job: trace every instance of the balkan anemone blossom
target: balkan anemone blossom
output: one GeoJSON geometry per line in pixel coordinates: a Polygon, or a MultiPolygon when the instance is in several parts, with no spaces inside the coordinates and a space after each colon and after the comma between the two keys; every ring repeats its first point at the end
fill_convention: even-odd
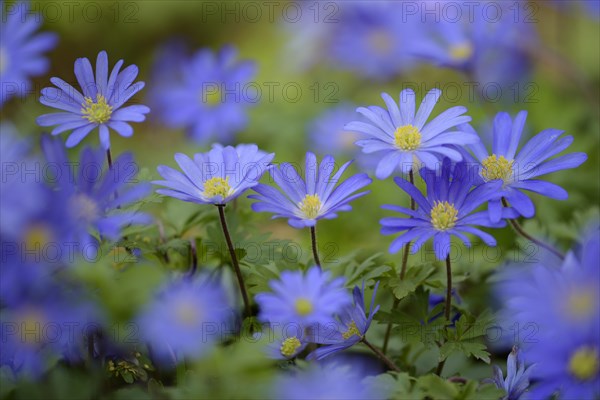
{"type": "Polygon", "coordinates": [[[133,83],[138,74],[138,67],[132,64],[119,73],[124,61],[119,59],[109,76],[108,57],[106,51],[101,51],[97,56],[95,77],[90,61],[86,58],[80,58],[75,61],[75,74],[83,94],[60,78],[54,77],[50,80],[56,87],[42,88],[40,101],[43,105],[66,111],[42,115],[36,119],[39,126],[56,126],[51,132],[52,136],[67,131],[72,131],[66,142],[66,147],[74,147],[94,129],[98,127],[101,146],[107,151],[110,147],[109,127],[125,138],[133,135],[133,129],[128,122],[141,122],[145,120],[145,115],[151,110],[145,105],[131,105],[123,107],[126,102],[144,87],[144,82],[133,83]]]}
{"type": "Polygon", "coordinates": [[[336,166],[334,158],[327,155],[318,166],[315,154],[308,152],[306,156],[306,164],[305,179],[301,178],[294,166],[288,163],[283,163],[278,167],[272,166],[269,171],[276,184],[282,189],[283,193],[267,185],[262,184],[256,185],[253,189],[259,194],[248,197],[259,201],[252,204],[252,209],[257,212],[270,212],[275,214],[272,218],[288,218],[288,223],[295,228],[314,227],[318,219],[329,219],[336,218],[339,211],[348,211],[352,209],[348,203],[357,198],[366,195],[368,191],[352,194],[373,182],[365,173],[354,175],[337,186],[341,176],[348,167],[351,161],[342,165],[332,178],[336,166]]]}
{"type": "MultiPolygon", "coordinates": [[[[569,147],[573,141],[573,137],[569,135],[561,138],[564,131],[553,129],[546,129],[532,138],[518,150],[522,133],[527,117],[527,111],[520,111],[513,121],[508,113],[498,113],[494,119],[492,152],[489,154],[482,142],[474,143],[469,146],[479,163],[479,173],[484,182],[497,180],[503,184],[495,197],[490,200],[488,208],[491,221],[499,221],[502,216],[502,198],[523,217],[530,218],[535,215],[535,207],[532,201],[524,191],[534,192],[554,199],[563,200],[568,199],[568,193],[561,187],[555,184],[534,178],[558,171],[578,167],[587,159],[586,153],[573,153],[551,158],[569,147]]],[[[468,125],[460,128],[475,135],[475,130],[468,125]]]]}
{"type": "Polygon", "coordinates": [[[356,110],[370,121],[369,123],[354,121],[346,125],[346,129],[367,135],[368,139],[357,140],[356,144],[361,147],[363,152],[368,154],[378,152],[381,157],[375,173],[378,179],[385,179],[398,169],[404,172],[413,168],[414,161],[421,163],[428,169],[435,169],[439,166],[441,158],[447,157],[454,161],[462,161],[463,155],[448,145],[465,145],[480,142],[478,135],[473,132],[463,132],[458,129],[450,129],[470,121],[471,117],[462,115],[468,110],[464,107],[460,106],[453,107],[445,111],[429,122],[426,122],[442,93],[440,89],[432,89],[426,96],[415,114],[415,92],[411,89],[406,89],[400,93],[399,100],[400,107],[386,92],[381,95],[387,107],[387,111],[379,106],[360,107],[356,110]]]}
{"type": "Polygon", "coordinates": [[[267,154],[259,149],[255,144],[249,145],[239,145],[235,148],[231,146],[223,147],[219,145],[214,146],[208,153],[196,153],[193,160],[185,154],[179,153],[175,154],[175,159],[182,171],[180,172],[167,166],[161,165],[156,169],[165,180],[154,181],[151,183],[166,187],[157,190],[157,193],[176,198],[185,201],[201,204],[213,204],[218,205],[225,204],[236,198],[248,189],[256,185],[274,157],[274,153],[267,154]]]}
{"type": "MultiPolygon", "coordinates": [[[[492,198],[501,186],[501,182],[492,182],[472,188],[477,174],[464,162],[454,164],[446,157],[440,171],[431,171],[424,168],[419,171],[427,186],[427,193],[425,197],[415,185],[399,177],[395,178],[396,184],[416,201],[418,206],[417,211],[394,205],[385,205],[381,207],[404,214],[410,218],[391,217],[383,218],[380,222],[382,226],[381,233],[385,235],[406,231],[391,243],[389,251],[395,254],[405,244],[412,241],[412,253],[417,252],[424,242],[432,237],[436,257],[443,261],[449,254],[451,236],[457,236],[468,247],[471,243],[464,233],[472,234],[479,237],[489,246],[496,246],[496,240],[489,234],[475,227],[474,225],[496,228],[505,226],[505,221],[491,222],[487,211],[472,212],[492,198]]],[[[511,209],[505,209],[506,217],[513,216],[511,209]]]]}

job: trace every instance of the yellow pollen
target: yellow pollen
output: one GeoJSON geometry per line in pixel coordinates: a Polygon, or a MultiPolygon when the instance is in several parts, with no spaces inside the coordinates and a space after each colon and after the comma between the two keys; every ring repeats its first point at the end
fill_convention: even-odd
{"type": "Polygon", "coordinates": [[[317,194],[312,195],[306,195],[299,205],[300,210],[305,218],[310,219],[314,219],[319,216],[321,210],[322,204],[317,194]]]}
{"type": "Polygon", "coordinates": [[[218,89],[214,90],[207,90],[202,92],[201,97],[201,102],[206,105],[210,107],[214,107],[222,102],[222,98],[221,91],[218,89]]]}
{"type": "Polygon", "coordinates": [[[368,37],[368,41],[371,46],[377,54],[387,54],[391,51],[393,43],[392,38],[389,33],[384,30],[374,30],[368,37]]]}
{"type": "Polygon", "coordinates": [[[24,241],[27,249],[41,250],[41,248],[52,240],[52,233],[46,226],[40,225],[35,225],[29,229],[25,237],[24,241]]]}
{"type": "Polygon", "coordinates": [[[394,135],[395,141],[395,146],[400,149],[406,151],[410,151],[415,150],[419,148],[421,144],[421,134],[415,126],[411,125],[405,125],[396,129],[394,135]]]}
{"type": "Polygon", "coordinates": [[[346,340],[355,335],[361,338],[363,337],[357,327],[356,323],[353,321],[348,325],[348,329],[346,332],[342,333],[342,337],[346,340]]]}
{"type": "Polygon", "coordinates": [[[75,218],[83,220],[89,222],[91,222],[98,218],[100,213],[97,205],[95,201],[88,196],[84,194],[76,194],[70,201],[71,209],[75,218]]]}
{"type": "Polygon", "coordinates": [[[469,59],[473,54],[473,47],[468,43],[462,43],[457,45],[451,46],[450,51],[450,55],[453,60],[458,61],[463,61],[469,59]]]}
{"type": "Polygon", "coordinates": [[[301,316],[306,316],[312,313],[313,309],[313,305],[312,304],[308,299],[304,298],[300,298],[296,300],[295,305],[295,311],[301,316]]]}
{"type": "Polygon", "coordinates": [[[293,337],[286,338],[282,343],[280,349],[281,354],[286,357],[289,358],[293,357],[301,346],[301,342],[300,341],[297,337],[293,336],[293,337]]]}
{"type": "Polygon", "coordinates": [[[82,103],[82,107],[81,112],[83,115],[82,117],[92,123],[101,124],[107,122],[110,118],[112,114],[112,107],[107,102],[105,97],[101,94],[97,94],[96,102],[93,101],[93,99],[89,97],[85,97],[85,103],[82,103]]]}
{"type": "Polygon", "coordinates": [[[507,183],[512,180],[514,160],[509,160],[502,156],[497,157],[494,153],[493,155],[489,156],[482,161],[482,166],[481,175],[486,181],[490,181],[500,179],[507,183]]]}
{"type": "Polygon", "coordinates": [[[223,199],[230,195],[233,190],[229,184],[229,176],[224,179],[219,177],[214,177],[209,179],[204,182],[204,190],[203,195],[208,198],[212,198],[220,195],[223,199]]]}
{"type": "Polygon", "coordinates": [[[578,291],[573,290],[568,297],[567,302],[567,311],[569,315],[579,319],[592,315],[594,311],[595,305],[597,302],[593,292],[589,290],[583,290],[579,289],[578,291]]]}
{"type": "Polygon", "coordinates": [[[600,368],[598,349],[587,346],[582,346],[570,357],[568,369],[570,373],[580,380],[587,380],[596,376],[600,368]]]}
{"type": "Polygon", "coordinates": [[[196,309],[190,304],[186,303],[183,303],[178,305],[176,312],[177,319],[185,326],[192,326],[196,324],[198,320],[198,313],[196,309]]]}
{"type": "Polygon", "coordinates": [[[446,201],[442,202],[436,201],[430,213],[431,219],[432,224],[434,228],[440,231],[444,231],[452,228],[456,225],[458,211],[453,205],[446,201]]]}

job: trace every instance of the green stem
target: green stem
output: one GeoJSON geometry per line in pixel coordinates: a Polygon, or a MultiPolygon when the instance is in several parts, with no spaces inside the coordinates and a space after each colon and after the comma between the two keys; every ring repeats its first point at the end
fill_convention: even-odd
{"type": "Polygon", "coordinates": [[[312,226],[310,227],[311,239],[313,255],[315,263],[320,270],[321,268],[321,263],[319,258],[317,245],[316,230],[316,226],[312,226]]]}
{"type": "MultiPolygon", "coordinates": [[[[446,263],[447,285],[445,305],[445,315],[446,325],[449,325],[450,321],[451,310],[452,304],[452,276],[450,255],[447,255],[445,263],[446,263]]],[[[445,359],[439,362],[436,370],[436,374],[440,377],[446,361],[445,359]]]]}
{"type": "Polygon", "coordinates": [[[389,358],[380,350],[369,342],[367,340],[364,336],[362,342],[378,356],[388,367],[389,368],[394,371],[399,372],[401,371],[399,367],[389,358]]]}
{"type": "Polygon", "coordinates": [[[231,238],[225,217],[224,210],[226,204],[216,204],[219,211],[220,220],[222,228],[228,247],[232,263],[233,268],[235,272],[237,278],[244,304],[245,312],[246,316],[251,316],[251,311],[250,304],[248,296],[239,264],[231,238]]]}

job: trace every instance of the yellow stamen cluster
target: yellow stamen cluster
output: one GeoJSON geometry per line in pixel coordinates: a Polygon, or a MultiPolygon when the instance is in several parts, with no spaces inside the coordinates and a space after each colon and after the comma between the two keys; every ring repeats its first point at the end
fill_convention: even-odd
{"type": "Polygon", "coordinates": [[[204,104],[212,107],[217,105],[221,103],[222,101],[222,96],[221,92],[218,88],[217,90],[211,91],[207,90],[203,92],[202,91],[201,102],[204,104]]]}
{"type": "Polygon", "coordinates": [[[473,54],[473,47],[468,43],[460,43],[462,44],[455,45],[450,48],[450,55],[453,60],[458,61],[463,61],[469,59],[473,54]]]}
{"type": "Polygon", "coordinates": [[[314,219],[318,217],[322,206],[322,204],[317,194],[312,195],[306,195],[304,199],[300,202],[299,206],[300,210],[306,219],[314,219]]]}
{"type": "Polygon", "coordinates": [[[419,148],[421,144],[421,134],[415,126],[411,125],[405,125],[396,129],[394,136],[394,142],[396,147],[404,151],[410,151],[415,150],[419,148]]]}
{"type": "Polygon", "coordinates": [[[574,291],[568,296],[566,304],[567,306],[567,311],[570,316],[577,318],[584,318],[593,315],[595,307],[597,300],[593,292],[589,290],[581,290],[577,291],[574,291]]]}
{"type": "Polygon", "coordinates": [[[112,114],[112,107],[107,102],[105,97],[101,94],[97,94],[96,103],[91,97],[85,97],[85,103],[82,103],[82,107],[81,112],[83,115],[82,117],[92,123],[101,124],[106,123],[110,118],[112,114]]]}
{"type": "Polygon", "coordinates": [[[482,161],[482,167],[481,175],[486,181],[490,181],[500,179],[507,183],[512,180],[514,160],[509,160],[502,156],[498,156],[494,154],[489,156],[482,161]]]}
{"type": "Polygon", "coordinates": [[[297,337],[293,336],[293,337],[286,338],[282,343],[280,349],[281,354],[286,357],[289,358],[293,357],[301,346],[301,342],[300,341],[297,337]]]}
{"type": "Polygon", "coordinates": [[[349,325],[347,331],[343,333],[342,334],[343,339],[346,340],[355,335],[362,338],[361,332],[358,329],[356,324],[353,320],[349,325]]]}
{"type": "Polygon", "coordinates": [[[450,203],[446,201],[442,202],[436,201],[430,213],[431,219],[432,224],[434,228],[440,231],[444,231],[453,228],[455,225],[457,220],[458,210],[450,203]]]}
{"type": "Polygon", "coordinates": [[[27,231],[24,241],[27,249],[32,249],[38,251],[45,245],[49,243],[52,239],[52,233],[46,226],[42,225],[35,225],[27,231]]]}
{"type": "Polygon", "coordinates": [[[26,344],[34,346],[40,344],[42,341],[42,336],[45,324],[47,322],[43,314],[38,311],[33,309],[30,309],[25,311],[22,318],[21,317],[19,327],[21,335],[20,340],[26,344]]]}
{"type": "Polygon", "coordinates": [[[218,196],[225,198],[231,194],[232,190],[231,186],[229,184],[229,176],[224,179],[220,177],[214,177],[209,179],[204,182],[204,190],[203,195],[208,198],[212,198],[218,196]]]}
{"type": "Polygon", "coordinates": [[[313,304],[308,299],[304,298],[298,298],[295,302],[295,311],[301,316],[306,316],[312,313],[313,309],[313,304]]]}
{"type": "Polygon", "coordinates": [[[594,377],[598,374],[600,366],[598,349],[587,346],[582,346],[570,357],[568,369],[571,374],[581,380],[586,380],[594,377]]]}
{"type": "Polygon", "coordinates": [[[76,219],[80,219],[88,222],[92,222],[99,217],[100,211],[95,201],[88,196],[84,194],[76,194],[70,201],[71,209],[76,219]]]}

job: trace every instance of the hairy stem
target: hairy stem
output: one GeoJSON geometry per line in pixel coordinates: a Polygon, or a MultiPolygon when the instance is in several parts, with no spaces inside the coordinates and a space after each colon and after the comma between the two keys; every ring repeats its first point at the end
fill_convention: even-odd
{"type": "Polygon", "coordinates": [[[368,342],[366,338],[363,337],[362,342],[374,352],[388,367],[389,368],[394,371],[399,372],[401,371],[399,367],[389,358],[380,350],[369,342],[368,342]]]}
{"type": "Polygon", "coordinates": [[[311,238],[312,248],[314,260],[319,269],[321,269],[321,263],[319,258],[317,245],[316,230],[316,226],[311,226],[310,228],[311,238]]]}
{"type": "MultiPolygon", "coordinates": [[[[450,255],[447,255],[445,262],[446,263],[447,285],[445,304],[445,312],[444,312],[446,323],[449,324],[450,320],[451,311],[452,303],[452,276],[450,255]]],[[[436,371],[436,375],[441,375],[445,364],[445,359],[438,363],[436,371]]]]}

